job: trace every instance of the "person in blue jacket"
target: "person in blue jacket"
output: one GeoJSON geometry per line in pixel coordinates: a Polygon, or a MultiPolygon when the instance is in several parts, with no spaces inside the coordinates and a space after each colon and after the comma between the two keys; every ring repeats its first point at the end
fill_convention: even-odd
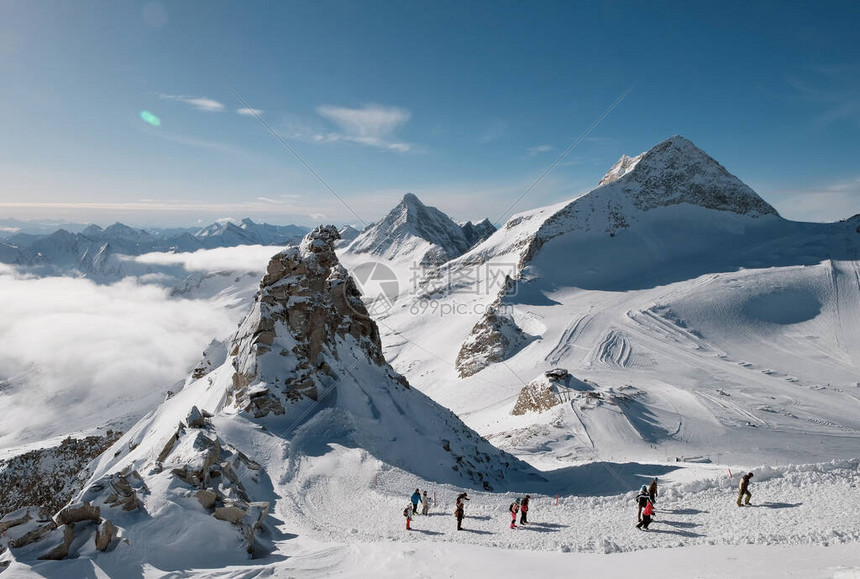
{"type": "Polygon", "coordinates": [[[418,515],[418,505],[421,500],[421,495],[419,489],[416,489],[414,493],[411,497],[411,501],[413,506],[413,513],[418,515]]]}

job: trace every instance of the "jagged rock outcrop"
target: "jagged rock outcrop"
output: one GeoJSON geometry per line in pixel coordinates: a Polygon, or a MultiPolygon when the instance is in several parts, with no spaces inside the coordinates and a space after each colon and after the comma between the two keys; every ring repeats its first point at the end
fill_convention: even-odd
{"type": "MultiPolygon", "coordinates": [[[[384,362],[378,329],[368,314],[355,283],[343,266],[338,263],[333,244],[340,237],[333,226],[319,226],[297,247],[288,248],[272,258],[260,286],[260,291],[251,310],[242,323],[234,339],[231,353],[235,370],[231,395],[235,404],[258,418],[270,414],[284,414],[285,406],[305,400],[316,400],[327,382],[338,378],[324,358],[336,355],[338,340],[351,336],[372,362],[382,367],[384,362]],[[284,371],[283,359],[296,360],[290,370],[284,371]]],[[[406,379],[392,371],[390,376],[408,388],[406,379]]]]}
{"type": "Polygon", "coordinates": [[[95,538],[95,546],[98,551],[106,551],[111,545],[117,535],[117,530],[115,525],[109,520],[103,520],[98,527],[95,538]]]}
{"type": "Polygon", "coordinates": [[[496,302],[493,306],[489,307],[481,319],[474,327],[462,345],[455,360],[456,367],[461,378],[472,376],[491,364],[507,360],[533,340],[534,338],[521,330],[509,313],[499,309],[500,302],[496,302]]]}
{"type": "Polygon", "coordinates": [[[523,415],[529,413],[541,413],[563,403],[570,402],[573,397],[578,397],[584,392],[591,392],[594,388],[587,383],[579,380],[572,376],[566,369],[557,368],[549,370],[533,380],[521,390],[511,414],[516,415],[523,415]]]}

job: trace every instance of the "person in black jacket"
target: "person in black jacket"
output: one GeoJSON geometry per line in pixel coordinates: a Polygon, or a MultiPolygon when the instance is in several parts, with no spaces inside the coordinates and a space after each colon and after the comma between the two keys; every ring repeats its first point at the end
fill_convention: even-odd
{"type": "Polygon", "coordinates": [[[464,517],[464,503],[458,498],[456,503],[455,516],[457,519],[457,531],[462,530],[462,521],[464,517]]]}
{"type": "Polygon", "coordinates": [[[530,495],[526,495],[522,500],[520,504],[520,512],[521,516],[520,520],[520,524],[527,524],[527,515],[529,507],[530,495]]]}
{"type": "Polygon", "coordinates": [[[639,493],[636,498],[638,506],[638,521],[637,528],[643,529],[647,530],[651,522],[654,510],[647,487],[643,485],[639,493]]]}

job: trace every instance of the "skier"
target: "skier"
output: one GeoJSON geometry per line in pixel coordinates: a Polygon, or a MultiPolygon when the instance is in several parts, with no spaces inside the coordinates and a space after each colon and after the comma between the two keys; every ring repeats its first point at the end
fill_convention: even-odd
{"type": "Polygon", "coordinates": [[[655,477],[650,484],[648,488],[649,497],[652,503],[656,503],[656,499],[658,494],[657,478],[655,477]]]}
{"type": "Polygon", "coordinates": [[[417,488],[411,497],[411,501],[413,508],[413,513],[416,514],[418,513],[418,504],[421,500],[421,495],[419,489],[417,488]]]}
{"type": "Polygon", "coordinates": [[[462,521],[464,517],[464,505],[462,501],[458,498],[456,505],[455,516],[457,519],[457,531],[462,530],[462,521]]]}
{"type": "Polygon", "coordinates": [[[642,517],[641,521],[636,526],[641,529],[647,530],[652,521],[652,517],[654,514],[654,508],[649,496],[645,496],[644,501],[645,499],[646,504],[642,511],[642,517]]]}
{"type": "Polygon", "coordinates": [[[511,519],[510,528],[515,530],[516,526],[516,521],[517,513],[520,508],[520,500],[521,499],[517,498],[514,503],[511,504],[509,508],[511,515],[511,519]]]}
{"type": "Polygon", "coordinates": [[[644,515],[644,510],[650,503],[650,497],[647,486],[643,485],[641,488],[639,493],[636,498],[638,509],[637,517],[638,521],[637,528],[647,527],[651,521],[651,516],[653,513],[653,505],[651,508],[651,512],[647,517],[647,524],[645,523],[643,515],[644,515]]]}
{"type": "Polygon", "coordinates": [[[744,505],[750,505],[751,494],[748,488],[750,480],[754,475],[751,471],[741,478],[739,485],[739,492],[737,500],[737,506],[740,507],[742,506],[742,500],[745,495],[744,505]]]}
{"type": "Polygon", "coordinates": [[[404,509],[403,514],[406,518],[406,529],[407,531],[411,530],[411,522],[414,510],[413,509],[413,504],[409,502],[409,505],[404,509]]]}
{"type": "Polygon", "coordinates": [[[427,491],[425,490],[421,498],[422,504],[422,515],[428,515],[429,507],[429,498],[427,494],[427,491]]]}
{"type": "Polygon", "coordinates": [[[529,507],[530,495],[526,495],[522,500],[520,504],[520,511],[521,515],[520,522],[521,525],[527,524],[527,515],[529,507]]]}

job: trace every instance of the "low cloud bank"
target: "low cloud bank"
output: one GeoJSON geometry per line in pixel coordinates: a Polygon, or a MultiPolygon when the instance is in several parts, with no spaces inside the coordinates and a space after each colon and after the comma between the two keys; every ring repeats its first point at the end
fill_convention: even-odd
{"type": "Polygon", "coordinates": [[[169,266],[176,265],[182,266],[186,271],[212,271],[219,270],[264,272],[271,257],[279,252],[284,248],[276,246],[246,245],[180,253],[166,252],[149,253],[128,258],[133,261],[144,264],[169,266]]]}
{"type": "MultiPolygon", "coordinates": [[[[0,384],[0,449],[105,424],[112,420],[138,416],[157,404],[171,385],[184,378],[213,338],[226,338],[235,329],[238,315],[234,300],[219,298],[194,300],[171,298],[169,288],[139,282],[132,277],[110,285],[99,285],[85,279],[61,277],[40,278],[19,274],[13,267],[1,267],[0,272],[0,384]]],[[[242,260],[263,264],[246,269],[261,269],[278,247],[232,253],[228,250],[214,250],[200,254],[177,254],[173,259],[192,270],[218,268],[229,261],[234,266],[242,260]]]]}

